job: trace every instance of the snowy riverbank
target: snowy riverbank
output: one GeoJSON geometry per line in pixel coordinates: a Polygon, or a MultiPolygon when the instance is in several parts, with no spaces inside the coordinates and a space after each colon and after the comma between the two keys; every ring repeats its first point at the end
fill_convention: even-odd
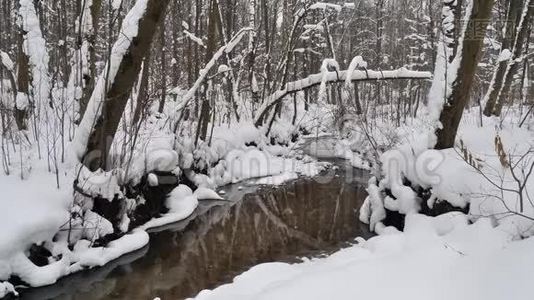
{"type": "Polygon", "coordinates": [[[510,299],[523,300],[532,299],[530,275],[534,266],[534,238],[512,242],[510,234],[493,227],[486,218],[468,226],[466,216],[454,213],[434,218],[418,215],[408,216],[404,233],[392,228],[383,228],[380,235],[367,241],[358,240],[356,245],[342,250],[328,257],[309,260],[299,264],[273,263],[261,264],[236,277],[232,284],[224,285],[212,291],[202,291],[195,299],[203,300],[281,299],[387,299],[449,299],[468,300],[477,299],[494,300],[510,299]]]}
{"type": "MultiPolygon", "coordinates": [[[[97,240],[114,231],[110,222],[88,209],[79,219],[71,218],[71,214],[80,213],[73,196],[72,178],[76,178],[74,164],[60,165],[57,177],[47,171],[47,162],[35,159],[32,163],[33,168],[22,180],[15,175],[0,175],[0,188],[4,194],[0,199],[0,225],[3,235],[0,241],[0,297],[14,291],[13,276],[20,278],[25,285],[35,287],[53,284],[61,277],[84,269],[101,266],[125,254],[144,247],[148,243],[149,237],[145,230],[185,219],[195,211],[199,201],[211,199],[223,199],[225,195],[217,195],[217,188],[229,183],[237,183],[250,179],[256,184],[281,184],[298,176],[315,176],[328,164],[318,162],[287,147],[269,146],[264,143],[262,132],[255,130],[250,134],[228,135],[224,127],[213,147],[197,151],[192,148],[182,147],[178,156],[168,144],[165,151],[154,152],[162,155],[155,160],[160,166],[179,165],[198,188],[194,191],[184,185],[179,185],[169,195],[165,204],[169,211],[108,244],[96,245],[97,240]],[[186,169],[198,164],[199,160],[217,164],[207,175],[197,174],[186,169]],[[51,252],[38,263],[30,251],[33,245],[51,252]],[[260,146],[245,146],[248,138],[260,146]]],[[[112,176],[93,174],[87,177],[86,185],[92,185],[97,192],[119,190],[112,176]]],[[[149,175],[148,184],[158,186],[157,177],[149,175]]],[[[162,138],[151,136],[151,140],[162,146],[162,138]]],[[[145,166],[141,166],[138,172],[152,172],[145,166]]],[[[250,126],[239,130],[243,132],[250,131],[250,126]]]]}

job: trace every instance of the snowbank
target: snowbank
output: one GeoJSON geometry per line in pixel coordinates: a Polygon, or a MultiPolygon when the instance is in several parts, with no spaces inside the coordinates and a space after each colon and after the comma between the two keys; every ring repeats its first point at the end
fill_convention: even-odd
{"type": "Polygon", "coordinates": [[[528,177],[528,171],[534,161],[534,133],[528,128],[518,128],[512,113],[503,121],[492,118],[483,118],[484,127],[479,126],[478,107],[465,114],[459,129],[457,144],[454,148],[437,151],[431,150],[435,137],[423,126],[400,138],[401,142],[380,156],[381,167],[379,180],[370,182],[368,190],[369,195],[360,216],[362,221],[369,223],[372,228],[385,218],[384,208],[404,214],[418,213],[424,205],[432,209],[439,201],[445,201],[459,208],[466,208],[469,204],[469,213],[472,218],[489,218],[504,227],[518,238],[532,236],[534,232],[531,219],[534,215],[534,206],[528,200],[534,189],[534,180],[532,176],[528,177]],[[421,189],[428,191],[429,195],[424,200],[420,193],[421,189]],[[520,193],[518,183],[525,184],[520,193]]]}
{"type": "Polygon", "coordinates": [[[534,238],[513,242],[507,233],[492,227],[488,220],[481,220],[472,225],[467,225],[466,215],[449,213],[438,218],[431,218],[420,215],[412,215],[408,217],[404,234],[392,228],[382,228],[382,234],[367,241],[358,239],[358,244],[342,250],[326,258],[312,259],[297,264],[269,263],[259,265],[236,277],[233,282],[215,289],[200,292],[195,299],[207,300],[212,299],[356,299],[442,299],[446,300],[453,299],[531,299],[530,276],[534,262],[534,238]]]}
{"type": "MultiPolygon", "coordinates": [[[[110,243],[105,247],[89,247],[93,244],[88,239],[80,239],[75,245],[73,250],[67,248],[66,240],[69,221],[69,213],[72,206],[72,188],[69,184],[73,177],[72,173],[68,172],[59,174],[60,188],[56,188],[56,178],[46,171],[43,162],[34,164],[35,169],[27,179],[23,180],[14,176],[0,175],[0,189],[4,195],[0,199],[0,297],[15,290],[8,282],[1,282],[8,280],[10,276],[16,275],[31,286],[40,286],[53,284],[61,277],[85,268],[100,266],[125,254],[143,247],[148,243],[148,235],[143,231],[137,231],[122,237],[110,243]],[[38,266],[28,259],[28,249],[34,245],[44,245],[52,254],[49,264],[44,266],[38,266]]],[[[90,223],[90,215],[102,219],[89,210],[85,222],[90,223]]],[[[77,231],[87,231],[73,227],[72,239],[77,231]]],[[[78,237],[94,236],[96,234],[85,234],[78,237]]],[[[96,227],[92,231],[100,229],[105,223],[96,227]]]]}

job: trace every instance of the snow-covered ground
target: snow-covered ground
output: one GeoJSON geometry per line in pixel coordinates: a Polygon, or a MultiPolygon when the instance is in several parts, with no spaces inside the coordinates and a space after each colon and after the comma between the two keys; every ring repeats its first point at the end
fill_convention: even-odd
{"type": "Polygon", "coordinates": [[[532,299],[531,282],[530,276],[534,267],[534,238],[512,242],[512,236],[506,232],[493,227],[489,220],[483,219],[469,226],[465,215],[451,213],[435,218],[418,215],[408,216],[404,233],[392,228],[383,228],[380,235],[365,241],[360,239],[355,245],[337,252],[326,258],[306,260],[302,263],[292,264],[274,262],[259,265],[236,277],[232,284],[224,285],[211,291],[207,290],[200,292],[196,299],[206,300],[270,299],[403,299],[417,300],[440,299],[446,300],[501,299],[532,299]]]}

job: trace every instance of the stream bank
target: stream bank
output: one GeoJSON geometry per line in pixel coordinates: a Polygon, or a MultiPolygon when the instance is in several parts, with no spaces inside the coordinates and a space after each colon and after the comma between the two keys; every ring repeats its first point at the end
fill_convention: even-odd
{"type": "Polygon", "coordinates": [[[152,299],[157,296],[166,299],[180,299],[194,296],[203,289],[210,289],[231,281],[237,275],[257,264],[274,261],[297,262],[303,257],[316,257],[328,254],[347,246],[358,236],[369,237],[368,226],[359,222],[358,211],[366,196],[367,172],[352,167],[343,160],[333,160],[333,165],[320,175],[312,178],[301,177],[278,186],[257,185],[253,182],[234,184],[223,188],[227,201],[203,201],[192,216],[180,222],[151,230],[149,246],[124,256],[102,267],[73,274],[61,279],[54,285],[33,289],[21,290],[21,299],[152,299]]]}

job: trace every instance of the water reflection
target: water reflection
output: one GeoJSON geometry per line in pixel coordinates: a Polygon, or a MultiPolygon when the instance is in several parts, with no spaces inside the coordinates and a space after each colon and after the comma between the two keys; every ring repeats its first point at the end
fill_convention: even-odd
{"type": "Polygon", "coordinates": [[[278,188],[265,188],[243,195],[241,200],[229,204],[203,203],[195,217],[169,227],[164,231],[153,233],[148,247],[99,269],[69,276],[53,286],[29,290],[23,294],[23,299],[152,299],[157,296],[163,299],[180,299],[196,295],[202,289],[213,288],[221,284],[231,282],[236,275],[259,263],[273,261],[297,261],[297,256],[309,256],[337,250],[353,237],[369,235],[365,226],[359,225],[357,212],[365,197],[363,186],[359,181],[347,182],[344,176],[335,176],[328,184],[320,184],[310,179],[300,179],[278,188]]]}

